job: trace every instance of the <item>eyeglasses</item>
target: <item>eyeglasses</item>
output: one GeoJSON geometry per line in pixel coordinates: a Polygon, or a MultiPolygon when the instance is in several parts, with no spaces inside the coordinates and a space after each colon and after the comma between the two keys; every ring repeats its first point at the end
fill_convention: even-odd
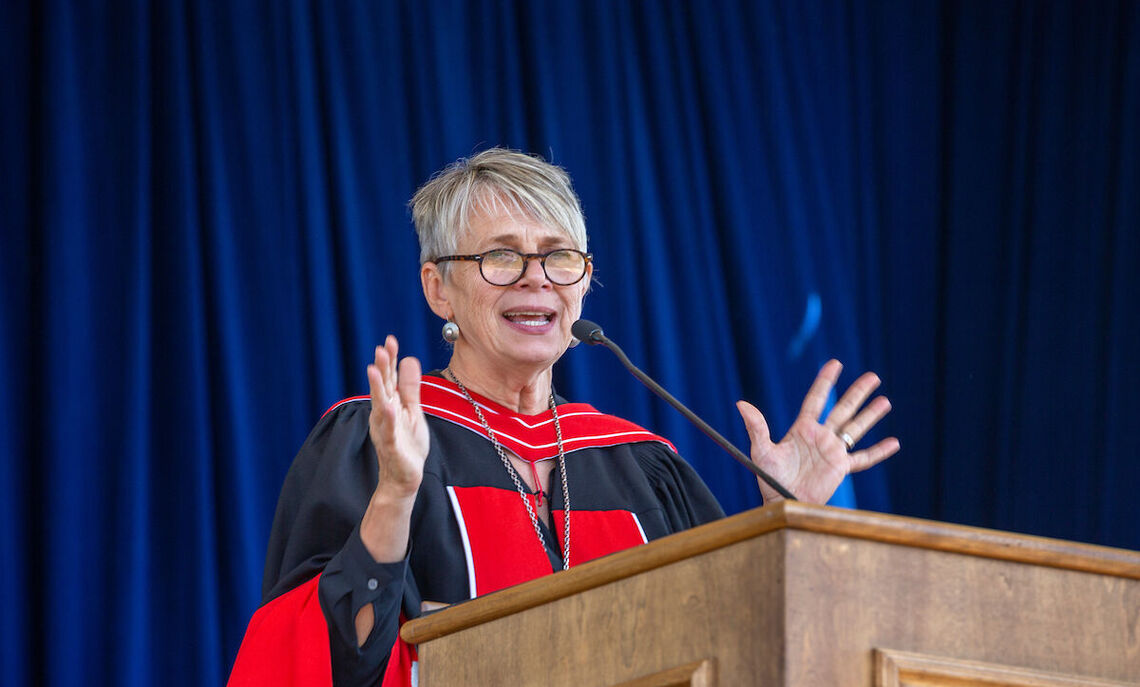
{"type": "Polygon", "coordinates": [[[579,282],[585,275],[587,266],[592,260],[593,255],[572,249],[560,249],[544,253],[531,253],[525,254],[509,249],[497,249],[474,255],[454,255],[441,257],[431,261],[435,264],[452,261],[474,261],[479,263],[480,274],[488,283],[498,286],[509,286],[519,281],[523,276],[531,259],[539,260],[547,279],[557,285],[567,286],[579,282]]]}

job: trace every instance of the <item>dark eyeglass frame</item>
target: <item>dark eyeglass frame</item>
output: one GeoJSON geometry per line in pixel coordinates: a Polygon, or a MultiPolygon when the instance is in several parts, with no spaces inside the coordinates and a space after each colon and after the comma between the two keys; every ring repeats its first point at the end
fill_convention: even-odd
{"type": "Polygon", "coordinates": [[[430,261],[437,265],[443,262],[460,261],[473,261],[479,263],[480,276],[488,283],[495,286],[510,286],[521,280],[526,273],[530,260],[535,259],[539,260],[545,276],[551,283],[561,286],[568,286],[578,283],[585,277],[588,265],[592,262],[592,254],[574,249],[564,248],[556,249],[543,253],[521,253],[512,249],[500,248],[486,251],[480,254],[443,256],[430,261]],[[485,257],[494,253],[512,253],[523,258],[523,265],[515,279],[505,284],[498,284],[487,278],[483,271],[483,261],[485,257]],[[551,255],[565,252],[576,253],[583,258],[582,274],[573,281],[565,283],[554,280],[546,270],[546,259],[551,255]]]}

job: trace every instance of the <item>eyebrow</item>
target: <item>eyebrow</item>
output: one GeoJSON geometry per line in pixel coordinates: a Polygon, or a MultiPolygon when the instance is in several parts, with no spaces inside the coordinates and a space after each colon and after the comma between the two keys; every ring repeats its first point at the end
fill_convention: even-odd
{"type": "MultiPolygon", "coordinates": [[[[552,247],[556,248],[573,247],[573,241],[561,234],[552,235],[539,239],[538,244],[539,248],[547,248],[552,247]]],[[[518,236],[511,234],[502,234],[490,237],[487,241],[487,245],[505,245],[509,247],[516,247],[519,245],[518,240],[518,236]]]]}

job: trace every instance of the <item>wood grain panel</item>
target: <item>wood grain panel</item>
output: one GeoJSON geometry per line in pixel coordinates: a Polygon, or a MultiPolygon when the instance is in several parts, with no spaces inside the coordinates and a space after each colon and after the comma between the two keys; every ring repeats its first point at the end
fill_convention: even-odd
{"type": "Polygon", "coordinates": [[[1049,672],[1020,667],[962,660],[898,651],[878,649],[875,653],[875,687],[963,687],[968,685],[982,687],[1136,687],[1137,683],[1109,681],[1091,677],[1049,672]]]}
{"type": "Polygon", "coordinates": [[[701,661],[687,664],[621,683],[613,687],[716,687],[715,661],[711,658],[701,661]]]}
{"type": "Polygon", "coordinates": [[[842,537],[830,534],[787,530],[788,684],[863,687],[872,673],[872,648],[885,647],[964,660],[1033,667],[1042,670],[1122,681],[1140,681],[1140,581],[1067,569],[842,537]]]}

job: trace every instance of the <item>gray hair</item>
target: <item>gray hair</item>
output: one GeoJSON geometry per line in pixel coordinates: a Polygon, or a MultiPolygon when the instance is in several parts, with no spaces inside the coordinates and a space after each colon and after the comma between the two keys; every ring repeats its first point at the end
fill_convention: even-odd
{"type": "Polygon", "coordinates": [[[421,264],[456,252],[459,237],[468,231],[470,217],[477,212],[489,213],[503,210],[524,215],[543,224],[564,231],[577,250],[586,251],[587,237],[584,218],[578,197],[565,170],[538,157],[512,150],[495,147],[468,158],[462,158],[443,169],[417,190],[409,204],[419,241],[421,264]]]}

